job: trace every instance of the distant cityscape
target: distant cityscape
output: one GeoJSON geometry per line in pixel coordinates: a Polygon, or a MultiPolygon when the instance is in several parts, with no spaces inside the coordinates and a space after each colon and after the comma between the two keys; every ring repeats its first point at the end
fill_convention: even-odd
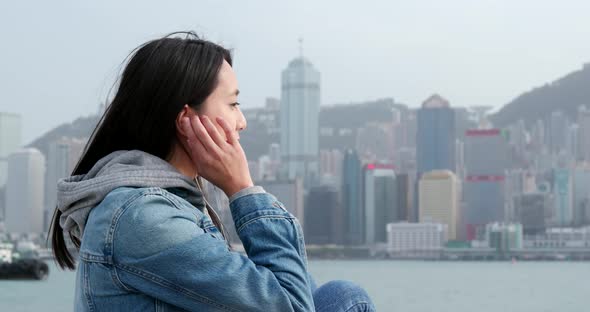
{"type": "MultiPolygon", "coordinates": [[[[390,98],[354,103],[321,105],[321,79],[319,70],[301,54],[291,61],[281,73],[281,98],[268,98],[261,108],[243,108],[249,126],[241,140],[249,160],[249,167],[255,183],[274,195],[301,221],[310,257],[464,260],[590,260],[590,109],[581,104],[575,119],[559,110],[559,102],[550,115],[531,123],[521,120],[507,126],[495,127],[487,116],[491,106],[454,107],[440,94],[427,95],[419,108],[411,108],[390,98]]],[[[22,121],[20,115],[0,111],[0,242],[33,241],[44,247],[49,222],[56,204],[56,186],[59,179],[69,176],[83,151],[91,130],[51,139],[42,149],[24,145],[21,139],[22,121]]],[[[212,185],[207,185],[207,199],[218,209],[231,234],[230,241],[239,247],[226,197],[212,185]]]]}

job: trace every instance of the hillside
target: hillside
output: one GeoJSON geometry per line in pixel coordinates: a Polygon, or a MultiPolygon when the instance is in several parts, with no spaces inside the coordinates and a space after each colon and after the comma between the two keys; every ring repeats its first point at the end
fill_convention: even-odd
{"type": "Polygon", "coordinates": [[[522,118],[529,125],[538,119],[544,120],[550,115],[552,111],[560,110],[575,121],[577,112],[579,105],[587,105],[590,109],[590,64],[586,64],[582,69],[571,73],[553,82],[540,87],[535,88],[518,96],[495,114],[491,116],[491,121],[497,126],[504,127],[522,118]]]}

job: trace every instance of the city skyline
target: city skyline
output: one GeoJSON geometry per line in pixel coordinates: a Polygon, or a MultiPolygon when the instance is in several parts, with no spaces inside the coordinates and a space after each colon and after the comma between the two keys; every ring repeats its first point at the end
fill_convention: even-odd
{"type": "MultiPolygon", "coordinates": [[[[301,53],[287,63],[281,75],[281,99],[267,97],[263,108],[244,108],[243,112],[254,131],[243,133],[241,143],[250,156],[248,162],[253,180],[286,203],[288,210],[298,218],[310,244],[371,248],[371,253],[397,257],[399,252],[411,252],[401,256],[438,257],[505,257],[510,250],[555,243],[550,233],[554,229],[590,230],[590,192],[579,185],[589,181],[588,136],[589,119],[586,106],[580,105],[574,118],[557,108],[530,125],[522,120],[497,128],[488,117],[489,108],[484,106],[459,107],[437,92],[425,98],[420,108],[413,108],[389,98],[352,104],[320,107],[323,71],[301,53]],[[463,255],[456,249],[443,249],[457,243],[480,249],[474,254],[463,255]],[[426,253],[408,251],[414,243],[426,253]],[[434,238],[424,245],[419,242],[424,235],[434,238]],[[391,233],[405,237],[397,240],[391,233]],[[513,243],[499,243],[505,238],[513,243]]],[[[44,158],[41,165],[22,166],[20,170],[40,178],[39,185],[17,181],[26,186],[16,187],[12,183],[0,193],[6,212],[4,222],[6,229],[17,233],[33,227],[42,238],[55,205],[56,180],[69,175],[90,134],[82,132],[63,136],[51,135],[35,149],[22,149],[11,140],[3,140],[1,152],[13,158],[25,152],[34,153],[44,158]],[[27,198],[27,183],[35,189],[35,204],[30,204],[36,218],[15,224],[19,205],[15,198],[27,198]]],[[[0,121],[1,137],[5,139],[25,128],[19,115],[2,113],[0,121]]],[[[212,188],[221,215],[233,233],[227,198],[212,188]]],[[[572,246],[587,246],[590,241],[581,243],[570,237],[572,246]]],[[[230,242],[240,245],[237,236],[230,234],[230,242]]]]}

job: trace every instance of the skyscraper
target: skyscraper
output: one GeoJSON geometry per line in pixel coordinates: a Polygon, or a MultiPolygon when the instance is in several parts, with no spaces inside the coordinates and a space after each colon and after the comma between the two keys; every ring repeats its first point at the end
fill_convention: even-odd
{"type": "Polygon", "coordinates": [[[86,142],[84,139],[77,139],[63,138],[50,144],[48,151],[46,164],[47,166],[45,184],[45,202],[46,215],[44,223],[47,225],[49,220],[49,213],[55,209],[57,197],[57,183],[59,179],[64,178],[70,175],[83,152],[86,142]]]}
{"type": "Polygon", "coordinates": [[[465,211],[463,215],[466,228],[460,230],[467,230],[467,239],[474,239],[477,227],[483,228],[488,223],[505,221],[505,209],[506,205],[505,190],[506,173],[509,163],[508,155],[509,145],[505,134],[500,129],[476,129],[466,131],[465,154],[465,171],[466,175],[464,189],[465,211]]]}
{"type": "Polygon", "coordinates": [[[545,133],[545,123],[540,119],[539,119],[532,125],[530,143],[531,149],[538,152],[539,151],[543,150],[546,145],[545,133]]]}
{"type": "Polygon", "coordinates": [[[567,116],[560,111],[555,111],[551,113],[549,123],[548,143],[550,150],[553,154],[557,154],[566,149],[566,146],[569,122],[567,116]]]}
{"type": "Polygon", "coordinates": [[[340,202],[338,189],[333,185],[320,185],[310,188],[306,201],[305,209],[307,210],[304,230],[306,242],[312,244],[342,244],[344,240],[343,214],[342,207],[340,202]]]}
{"type": "Polygon", "coordinates": [[[289,63],[287,68],[282,73],[281,103],[280,116],[281,123],[280,143],[283,173],[283,178],[293,179],[297,177],[309,179],[317,179],[319,170],[318,165],[318,124],[320,104],[320,74],[308,59],[300,56],[289,63]]]}
{"type": "Polygon", "coordinates": [[[586,166],[579,166],[574,169],[574,181],[573,216],[574,220],[573,225],[576,226],[586,225],[590,225],[590,190],[587,188],[590,184],[590,167],[586,166]]]}
{"type": "Polygon", "coordinates": [[[369,164],[365,167],[364,178],[364,185],[365,239],[365,244],[385,243],[387,239],[386,228],[387,223],[398,221],[397,194],[396,176],[392,166],[388,165],[373,164],[369,164]]]}
{"type": "Polygon", "coordinates": [[[578,138],[577,159],[586,162],[590,162],[590,111],[585,106],[581,106],[578,111],[577,122],[579,127],[578,130],[578,138]]]}
{"type": "Polygon", "coordinates": [[[455,130],[455,112],[451,109],[448,101],[438,95],[434,95],[423,102],[422,106],[417,113],[417,133],[416,137],[417,145],[417,164],[418,178],[422,173],[434,170],[446,170],[455,171],[455,143],[456,139],[455,130]]]}
{"type": "Polygon", "coordinates": [[[573,206],[573,187],[571,169],[562,164],[558,168],[554,168],[553,173],[553,190],[555,201],[555,206],[554,225],[563,227],[572,225],[574,215],[573,206]]]}
{"type": "Polygon", "coordinates": [[[342,174],[342,169],[343,155],[341,151],[336,149],[326,150],[328,149],[321,149],[320,152],[320,175],[323,177],[329,177],[339,184],[342,174]]]}
{"type": "Polygon", "coordinates": [[[571,125],[570,124],[567,128],[566,147],[566,155],[574,162],[577,158],[579,146],[579,126],[575,123],[571,125]]]}
{"type": "Polygon", "coordinates": [[[39,150],[30,148],[20,150],[12,154],[8,158],[8,178],[6,186],[7,190],[6,195],[6,216],[5,221],[7,232],[28,233],[42,233],[44,229],[43,219],[44,215],[43,211],[44,191],[45,158],[39,150]]]}
{"type": "Polygon", "coordinates": [[[524,120],[520,119],[514,124],[510,126],[510,142],[514,147],[516,154],[518,158],[522,158],[525,152],[527,143],[527,133],[524,120]]]}
{"type": "Polygon", "coordinates": [[[0,187],[4,186],[6,182],[7,168],[7,157],[21,146],[21,119],[20,115],[0,112],[0,187]]]}
{"type": "Polygon", "coordinates": [[[460,192],[460,183],[455,174],[448,170],[436,170],[423,174],[419,182],[419,222],[424,223],[439,223],[448,225],[448,240],[457,240],[457,228],[459,223],[460,192]]]}
{"type": "Polygon", "coordinates": [[[412,202],[413,188],[413,182],[412,178],[413,176],[407,173],[403,173],[401,174],[396,174],[397,194],[397,219],[400,221],[417,222],[418,217],[414,215],[413,210],[412,202]]]}
{"type": "Polygon", "coordinates": [[[21,145],[21,119],[20,115],[8,113],[0,112],[0,218],[4,216],[5,211],[4,207],[5,203],[6,185],[8,169],[8,156],[17,150],[21,145]]]}
{"type": "Polygon", "coordinates": [[[361,163],[357,154],[354,150],[349,149],[345,151],[343,163],[342,176],[342,201],[344,218],[345,238],[345,243],[351,245],[358,245],[363,243],[364,231],[364,212],[362,202],[362,178],[361,163]]]}

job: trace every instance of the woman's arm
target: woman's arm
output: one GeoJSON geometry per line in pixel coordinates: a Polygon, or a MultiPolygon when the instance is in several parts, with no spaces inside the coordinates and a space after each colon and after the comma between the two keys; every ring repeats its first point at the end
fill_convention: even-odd
{"type": "Polygon", "coordinates": [[[298,221],[270,194],[259,192],[254,188],[232,196],[230,206],[238,234],[249,256],[227,250],[225,242],[208,234],[197,225],[195,215],[176,206],[171,194],[163,190],[152,189],[129,204],[117,221],[113,238],[113,259],[116,276],[128,290],[137,291],[190,311],[224,310],[231,311],[314,311],[310,279],[308,273],[303,238],[298,221]]]}

